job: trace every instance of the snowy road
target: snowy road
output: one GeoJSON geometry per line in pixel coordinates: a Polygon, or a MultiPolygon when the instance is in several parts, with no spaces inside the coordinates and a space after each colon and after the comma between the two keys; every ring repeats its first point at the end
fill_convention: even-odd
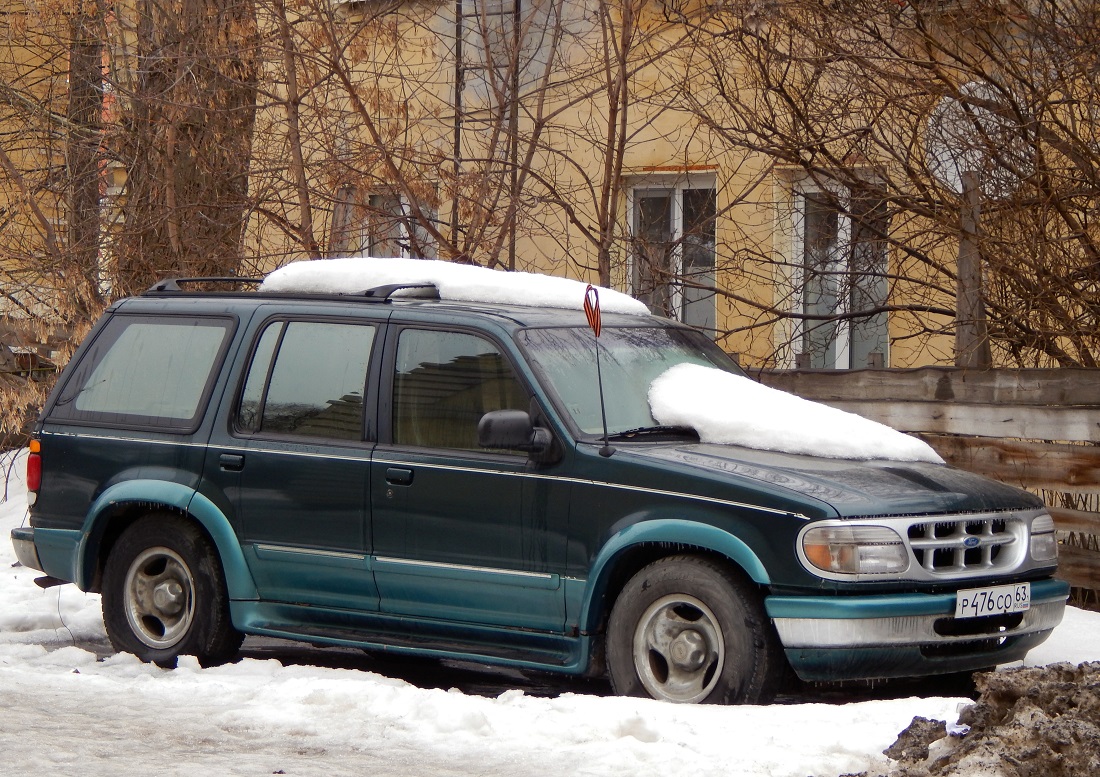
{"type": "MultiPolygon", "coordinates": [[[[0,508],[0,775],[96,777],[135,775],[347,775],[406,776],[647,775],[829,777],[886,765],[881,752],[916,715],[953,721],[964,698],[888,699],[845,704],[788,704],[763,707],[684,707],[641,700],[568,693],[547,697],[515,689],[489,696],[437,688],[420,688],[396,678],[358,669],[284,664],[268,658],[264,643],[249,641],[247,657],[233,665],[204,670],[187,658],[172,672],[142,664],[129,655],[108,655],[97,598],[67,586],[41,591],[32,582],[37,573],[17,566],[8,538],[10,529],[25,521],[25,499],[18,483],[12,483],[7,501],[0,508]]],[[[1100,615],[1071,609],[1052,639],[1029,657],[1028,664],[1100,659],[1100,615]]],[[[447,671],[435,676],[445,684],[447,671]]]]}

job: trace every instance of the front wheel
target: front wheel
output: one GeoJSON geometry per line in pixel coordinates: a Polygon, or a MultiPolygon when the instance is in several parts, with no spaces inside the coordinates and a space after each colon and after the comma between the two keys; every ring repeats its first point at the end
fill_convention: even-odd
{"type": "Polygon", "coordinates": [[[606,647],[609,675],[614,690],[620,695],[643,696],[680,703],[759,703],[771,700],[782,672],[783,658],[778,639],[756,592],[720,563],[699,556],[674,556],[656,561],[642,569],[628,582],[614,604],[608,625],[606,647]]]}
{"type": "Polygon", "coordinates": [[[244,637],[231,625],[226,588],[221,565],[212,545],[203,532],[193,523],[171,514],[155,514],[141,518],[124,532],[108,556],[103,581],[102,609],[105,626],[112,645],[117,651],[133,653],[143,660],[165,666],[174,666],[179,655],[195,655],[204,667],[222,663],[235,655],[244,637]]]}

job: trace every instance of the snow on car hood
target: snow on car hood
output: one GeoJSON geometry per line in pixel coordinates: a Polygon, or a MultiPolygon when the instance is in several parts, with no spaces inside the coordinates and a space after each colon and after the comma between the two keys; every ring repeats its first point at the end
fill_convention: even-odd
{"type": "MultiPolygon", "coordinates": [[[[261,287],[262,291],[345,294],[360,292],[376,287],[394,284],[432,283],[436,286],[442,299],[469,302],[508,304],[582,310],[588,284],[576,280],[533,273],[503,271],[437,260],[354,257],[293,262],[267,275],[261,287]]],[[[605,312],[648,315],[649,311],[645,304],[625,294],[603,287],[598,287],[600,307],[605,312]]]]}
{"type": "Polygon", "coordinates": [[[860,461],[780,453],[730,445],[668,443],[620,448],[619,455],[683,466],[709,479],[718,476],[735,486],[747,480],[765,484],[771,488],[794,493],[828,504],[841,516],[898,515],[941,513],[966,513],[1042,507],[1042,500],[1019,489],[966,471],[924,462],[860,461]]]}
{"type": "Polygon", "coordinates": [[[736,445],[759,449],[840,459],[865,460],[882,459],[901,462],[944,463],[931,447],[922,441],[874,421],[762,385],[748,378],[713,368],[692,364],[680,364],[663,373],[650,385],[649,402],[653,417],[660,424],[692,427],[703,442],[736,445]]]}

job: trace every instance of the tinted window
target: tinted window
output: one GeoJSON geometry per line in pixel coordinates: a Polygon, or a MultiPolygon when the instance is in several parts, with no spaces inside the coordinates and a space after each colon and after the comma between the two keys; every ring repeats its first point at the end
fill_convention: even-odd
{"type": "Polygon", "coordinates": [[[393,435],[395,444],[475,450],[482,450],[477,444],[477,426],[484,413],[500,409],[528,409],[529,398],[508,362],[494,345],[485,339],[468,334],[425,330],[404,330],[399,337],[393,403],[393,435]]]}
{"type": "Polygon", "coordinates": [[[238,426],[242,431],[349,440],[361,440],[363,431],[363,394],[375,330],[371,325],[296,321],[273,323],[266,328],[257,345],[245,384],[238,413],[238,426]]]}
{"type": "Polygon", "coordinates": [[[110,321],[87,352],[55,406],[53,417],[116,425],[180,429],[192,428],[199,415],[214,372],[220,362],[232,325],[230,320],[190,317],[145,317],[118,315],[110,321]]]}
{"type": "Polygon", "coordinates": [[[254,352],[251,368],[247,377],[238,412],[237,424],[239,429],[250,432],[258,431],[260,424],[260,416],[263,394],[274,352],[284,327],[284,322],[279,321],[266,327],[254,352]]]}

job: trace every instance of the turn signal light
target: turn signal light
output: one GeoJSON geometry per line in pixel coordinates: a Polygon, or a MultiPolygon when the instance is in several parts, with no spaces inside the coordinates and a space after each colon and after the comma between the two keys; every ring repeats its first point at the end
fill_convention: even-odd
{"type": "Polygon", "coordinates": [[[886,574],[903,572],[908,568],[909,560],[901,537],[888,527],[864,526],[840,527],[834,525],[810,529],[803,537],[802,546],[804,557],[812,566],[820,570],[836,574],[851,575],[886,574]]]}

